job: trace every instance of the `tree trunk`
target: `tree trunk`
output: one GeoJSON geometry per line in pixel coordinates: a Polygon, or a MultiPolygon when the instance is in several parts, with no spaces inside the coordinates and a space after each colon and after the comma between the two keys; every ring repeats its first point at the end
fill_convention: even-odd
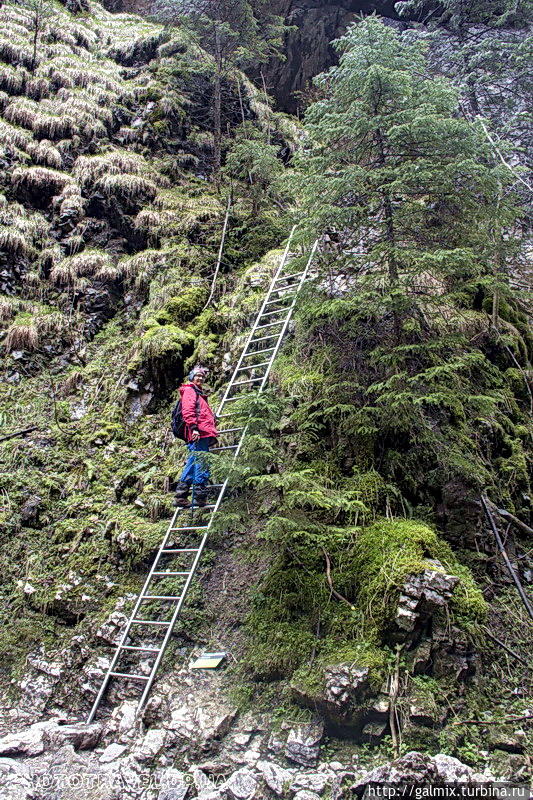
{"type": "Polygon", "coordinates": [[[217,27],[215,27],[215,74],[213,104],[213,117],[214,151],[213,177],[217,186],[219,182],[221,163],[221,143],[222,139],[221,124],[221,94],[222,72],[222,56],[220,38],[220,34],[217,27]]]}
{"type": "Polygon", "coordinates": [[[30,70],[31,74],[33,75],[35,71],[37,58],[37,53],[38,39],[40,27],[40,22],[37,14],[34,19],[34,24],[33,47],[32,58],[30,70]]]}

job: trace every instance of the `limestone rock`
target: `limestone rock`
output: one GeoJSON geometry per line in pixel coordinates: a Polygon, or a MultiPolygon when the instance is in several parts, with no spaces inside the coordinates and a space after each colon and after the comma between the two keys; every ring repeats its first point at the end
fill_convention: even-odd
{"type": "Polygon", "coordinates": [[[281,797],[285,794],[287,789],[291,785],[292,773],[273,762],[263,760],[257,762],[257,767],[261,773],[268,788],[277,795],[281,797]]]}
{"type": "Polygon", "coordinates": [[[24,503],[20,510],[20,515],[21,525],[24,527],[34,527],[38,526],[40,509],[42,501],[40,497],[36,495],[31,495],[24,503]]]}
{"type": "Polygon", "coordinates": [[[326,685],[325,696],[327,701],[336,705],[342,710],[354,705],[357,701],[361,699],[368,689],[368,683],[369,669],[365,667],[359,667],[355,665],[347,664],[339,664],[325,668],[325,675],[326,685]]]}
{"type": "Polygon", "coordinates": [[[33,788],[33,784],[28,767],[11,759],[5,758],[0,758],[0,774],[1,796],[2,800],[33,800],[37,796],[33,788]]]}
{"type": "Polygon", "coordinates": [[[295,794],[293,800],[320,800],[319,795],[312,791],[304,789],[302,789],[295,794]]]}
{"type": "Polygon", "coordinates": [[[329,781],[329,775],[326,773],[306,773],[300,772],[295,775],[290,787],[292,791],[307,790],[320,794],[324,791],[329,781]]]}
{"type": "Polygon", "coordinates": [[[106,747],[102,753],[99,758],[99,763],[108,763],[123,755],[127,749],[125,745],[123,745],[116,743],[112,743],[106,747]]]}
{"type": "Polygon", "coordinates": [[[401,590],[395,618],[390,630],[391,637],[395,642],[405,641],[414,642],[427,621],[438,609],[447,605],[459,581],[458,576],[447,574],[440,562],[428,559],[428,568],[417,574],[410,575],[405,582],[401,590]]]}
{"type": "Polygon", "coordinates": [[[42,754],[45,750],[45,736],[47,731],[55,727],[56,723],[51,721],[47,721],[34,724],[27,729],[18,733],[8,734],[0,739],[0,756],[20,756],[33,757],[42,754]]]}
{"type": "Polygon", "coordinates": [[[252,772],[248,768],[243,768],[233,773],[226,782],[225,787],[230,797],[234,798],[234,800],[250,800],[256,793],[258,785],[257,781],[252,772]]]}
{"type": "Polygon", "coordinates": [[[168,768],[161,773],[160,780],[161,788],[156,800],[185,800],[190,788],[190,783],[186,781],[184,773],[174,768],[168,768]]]}
{"type": "Polygon", "coordinates": [[[231,727],[237,713],[236,708],[225,705],[219,701],[215,703],[208,699],[204,702],[192,695],[188,700],[177,705],[170,704],[170,711],[171,719],[167,726],[170,731],[174,732],[177,736],[205,749],[215,740],[225,735],[231,727]]]}
{"type": "Polygon", "coordinates": [[[96,637],[101,640],[107,643],[115,646],[119,644],[124,630],[128,621],[126,615],[118,611],[114,611],[104,622],[96,632],[96,637]]]}
{"type": "Polygon", "coordinates": [[[394,784],[411,784],[416,785],[427,784],[438,785],[444,783],[463,783],[474,784],[487,781],[487,778],[476,773],[469,767],[453,757],[441,754],[431,756],[416,751],[412,751],[401,757],[381,766],[367,773],[352,785],[352,790],[360,797],[364,794],[366,787],[385,783],[394,784]]]}
{"type": "Polygon", "coordinates": [[[302,725],[290,730],[285,748],[285,754],[288,759],[304,766],[314,766],[317,762],[320,748],[320,744],[323,734],[323,725],[320,723],[314,724],[310,724],[302,725]]]}
{"type": "Polygon", "coordinates": [[[45,737],[51,749],[56,749],[66,744],[72,745],[75,750],[90,750],[95,748],[101,738],[103,727],[100,722],[89,724],[79,723],[64,725],[58,725],[54,728],[47,730],[45,737]]]}
{"type": "Polygon", "coordinates": [[[147,732],[143,740],[138,748],[132,754],[135,759],[140,762],[153,762],[163,750],[167,739],[167,733],[162,729],[153,728],[147,732]]]}
{"type": "Polygon", "coordinates": [[[197,768],[192,771],[193,781],[197,791],[199,798],[206,796],[216,791],[216,787],[213,781],[200,769],[197,768]]]}

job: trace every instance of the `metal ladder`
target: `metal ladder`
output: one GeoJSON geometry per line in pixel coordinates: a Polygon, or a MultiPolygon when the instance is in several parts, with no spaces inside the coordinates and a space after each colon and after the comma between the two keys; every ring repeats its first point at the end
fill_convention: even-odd
{"type": "MultiPolygon", "coordinates": [[[[88,724],[92,722],[111,680],[137,681],[144,685],[137,712],[144,706],[199,563],[213,521],[227,489],[232,466],[239,455],[248,426],[231,425],[219,431],[219,437],[230,436],[235,441],[210,448],[211,453],[223,452],[234,453],[224,482],[210,485],[208,489],[215,492],[215,497],[203,508],[211,511],[206,522],[196,519],[194,500],[190,509],[177,509],[171,520],[108,668],[87,720],[88,724]],[[134,671],[129,667],[119,668],[120,660],[144,654],[149,658],[134,671]],[[148,644],[142,639],[145,630],[151,631],[153,637],[160,636],[148,644]],[[172,584],[170,589],[164,586],[169,579],[172,584]]],[[[239,359],[216,412],[217,420],[233,417],[236,412],[235,402],[254,393],[261,393],[266,385],[270,371],[288,327],[296,302],[296,298],[308,275],[318,242],[314,242],[303,271],[290,273],[290,246],[295,229],[293,227],[279,266],[272,280],[239,359]]]]}

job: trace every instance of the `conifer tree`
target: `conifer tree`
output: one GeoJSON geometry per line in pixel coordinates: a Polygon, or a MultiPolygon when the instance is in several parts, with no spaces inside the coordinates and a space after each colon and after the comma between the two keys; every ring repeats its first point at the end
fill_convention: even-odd
{"type": "Polygon", "coordinates": [[[241,182],[245,196],[250,199],[252,216],[256,216],[263,202],[274,197],[276,182],[283,171],[282,162],[277,158],[278,146],[266,143],[264,134],[251,123],[241,125],[232,144],[229,149],[224,170],[225,174],[231,179],[235,179],[241,182]]]}
{"type": "Polygon", "coordinates": [[[33,74],[37,65],[37,61],[39,40],[46,27],[47,21],[54,15],[55,10],[51,0],[19,0],[21,6],[29,14],[30,25],[28,26],[32,36],[32,58],[30,68],[30,72],[33,74]]]}
{"type": "Polygon", "coordinates": [[[305,216],[315,234],[331,228],[344,238],[344,249],[363,243],[362,252],[375,269],[387,270],[390,288],[398,284],[399,278],[432,268],[449,278],[478,271],[490,262],[491,236],[496,217],[506,216],[507,204],[500,202],[501,188],[509,178],[497,165],[491,166],[483,137],[473,125],[455,115],[458,97],[450,84],[443,79],[427,78],[423,42],[410,42],[374,17],[369,17],[354,26],[335,44],[341,55],[339,64],[315,80],[324,97],[309,108],[306,118],[308,145],[296,158],[296,183],[305,208],[305,216]]]}
{"type": "Polygon", "coordinates": [[[214,146],[213,173],[217,181],[220,172],[222,148],[222,90],[223,82],[235,68],[244,68],[262,63],[275,54],[279,55],[285,29],[282,18],[272,13],[264,0],[160,0],[156,8],[160,17],[174,23],[178,22],[188,28],[201,45],[213,58],[213,84],[212,111],[214,146]]]}

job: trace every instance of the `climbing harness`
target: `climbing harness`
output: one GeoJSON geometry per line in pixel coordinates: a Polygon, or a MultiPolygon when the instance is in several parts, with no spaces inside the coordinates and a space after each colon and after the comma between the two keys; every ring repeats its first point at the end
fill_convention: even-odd
{"type": "MultiPolygon", "coordinates": [[[[198,566],[211,527],[227,489],[233,465],[239,456],[248,425],[228,425],[230,426],[219,431],[219,437],[229,437],[230,443],[211,448],[210,452],[227,452],[233,456],[223,483],[212,484],[207,488],[214,493],[212,502],[203,507],[211,512],[206,522],[196,521],[194,499],[190,509],[177,509],[173,516],[108,667],[86,723],[92,723],[111,681],[115,679],[140,683],[143,688],[137,711],[144,706],[198,566]],[[136,667],[130,667],[128,661],[134,655],[144,657],[136,667]],[[168,579],[177,583],[169,590],[164,587],[168,579]],[[148,635],[152,637],[149,644],[145,641],[148,635]]],[[[295,227],[290,235],[279,266],[273,277],[239,359],[216,412],[217,420],[233,418],[238,412],[234,402],[262,392],[266,386],[270,371],[289,325],[299,291],[308,277],[318,242],[313,245],[303,271],[291,272],[293,259],[290,249],[295,227]]]]}

